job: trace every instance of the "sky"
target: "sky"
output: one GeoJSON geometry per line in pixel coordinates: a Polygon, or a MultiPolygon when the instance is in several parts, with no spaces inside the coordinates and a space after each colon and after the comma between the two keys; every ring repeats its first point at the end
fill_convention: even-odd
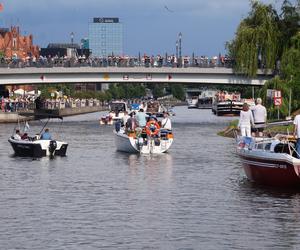
{"type": "MultiPolygon", "coordinates": [[[[124,30],[124,54],[129,55],[147,54],[151,55],[164,54],[175,54],[176,42],[180,31],[182,35],[182,55],[203,55],[212,56],[225,53],[225,42],[233,39],[236,30],[242,18],[246,17],[250,9],[250,0],[244,0],[122,0],[0,0],[5,8],[0,14],[2,26],[9,27],[13,25],[19,25],[23,35],[33,34],[35,44],[45,48],[50,43],[60,43],[71,42],[70,33],[75,32],[74,40],[79,44],[81,38],[88,37],[88,22],[94,17],[118,17],[123,24],[124,30]]],[[[283,2],[279,0],[262,0],[263,2],[273,4],[277,6],[283,2]]]]}

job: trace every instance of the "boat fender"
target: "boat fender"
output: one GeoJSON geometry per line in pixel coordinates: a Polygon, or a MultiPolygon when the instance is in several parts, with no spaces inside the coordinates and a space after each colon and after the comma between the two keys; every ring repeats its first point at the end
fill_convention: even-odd
{"type": "Polygon", "coordinates": [[[145,129],[146,130],[146,134],[149,136],[154,136],[158,134],[160,130],[160,127],[157,121],[156,121],[150,120],[152,121],[147,122],[145,129]]]}
{"type": "Polygon", "coordinates": [[[55,140],[51,140],[49,144],[49,151],[51,155],[53,155],[57,147],[57,142],[55,140]]]}

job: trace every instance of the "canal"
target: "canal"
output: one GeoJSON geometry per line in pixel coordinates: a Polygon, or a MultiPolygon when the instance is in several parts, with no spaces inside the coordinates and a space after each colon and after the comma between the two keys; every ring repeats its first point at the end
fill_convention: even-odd
{"type": "MultiPolygon", "coordinates": [[[[68,156],[63,158],[55,158],[29,159],[13,157],[11,148],[7,141],[13,130],[15,125],[0,124],[0,249],[175,249],[300,249],[300,193],[260,187],[252,184],[246,179],[239,160],[235,154],[234,140],[217,136],[217,132],[226,126],[232,118],[217,117],[212,115],[210,110],[189,110],[185,107],[176,107],[173,122],[175,141],[169,153],[161,155],[129,155],[115,151],[112,127],[99,125],[98,120],[102,113],[95,113],[65,118],[63,124],[56,120],[48,126],[55,137],[59,137],[69,143],[68,156]]],[[[35,132],[39,130],[41,124],[37,121],[30,123],[30,129],[35,132]]]]}

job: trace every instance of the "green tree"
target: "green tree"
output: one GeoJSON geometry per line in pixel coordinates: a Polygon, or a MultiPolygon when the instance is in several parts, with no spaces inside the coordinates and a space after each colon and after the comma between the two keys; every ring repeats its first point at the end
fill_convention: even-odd
{"type": "Polygon", "coordinates": [[[185,92],[183,86],[180,84],[175,84],[171,85],[171,94],[176,98],[180,100],[184,100],[185,98],[185,92]]]}
{"type": "Polygon", "coordinates": [[[275,69],[275,62],[278,56],[278,48],[280,33],[278,22],[279,18],[275,9],[270,5],[263,4],[257,1],[251,1],[251,10],[248,15],[240,24],[237,30],[234,40],[229,44],[227,44],[227,48],[230,50],[230,54],[235,58],[236,68],[237,71],[251,76],[255,76],[259,67],[259,63],[269,69],[275,69]]]}
{"type": "Polygon", "coordinates": [[[164,96],[164,87],[162,85],[156,84],[153,90],[152,91],[153,96],[154,98],[158,98],[164,96]]]}

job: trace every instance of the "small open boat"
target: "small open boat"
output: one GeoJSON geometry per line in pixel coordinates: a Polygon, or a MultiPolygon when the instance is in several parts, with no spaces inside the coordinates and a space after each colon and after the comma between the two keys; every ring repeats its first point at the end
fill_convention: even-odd
{"type": "Polygon", "coordinates": [[[300,160],[295,149],[295,142],[291,137],[283,135],[277,135],[273,138],[250,138],[246,137],[238,139],[237,153],[241,159],[246,175],[249,180],[266,185],[282,187],[300,187],[300,160]]]}
{"type": "MultiPolygon", "coordinates": [[[[67,146],[68,148],[68,143],[61,141],[50,139],[41,139],[41,134],[43,130],[46,126],[51,118],[58,118],[62,120],[62,117],[55,116],[49,116],[47,121],[40,132],[31,137],[29,136],[24,139],[17,139],[12,135],[8,140],[12,147],[16,156],[28,157],[39,158],[45,156],[66,156],[67,146]]],[[[45,117],[40,116],[41,119],[45,117]]]]}

